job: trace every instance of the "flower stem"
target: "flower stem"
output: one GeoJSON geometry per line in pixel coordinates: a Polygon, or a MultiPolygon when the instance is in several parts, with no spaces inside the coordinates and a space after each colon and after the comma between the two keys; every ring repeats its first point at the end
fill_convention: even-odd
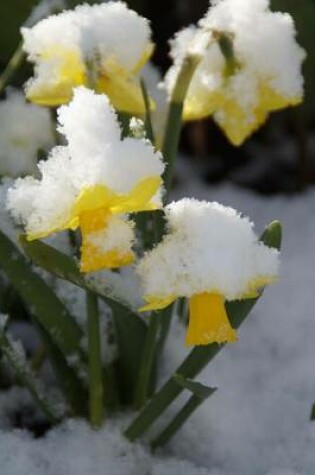
{"type": "Polygon", "coordinates": [[[201,59],[199,55],[193,54],[188,54],[184,60],[180,71],[178,75],[171,99],[167,120],[162,152],[166,165],[164,176],[164,181],[166,190],[165,197],[165,201],[166,203],[172,182],[173,177],[174,165],[178,147],[182,123],[182,117],[184,101],[191,81],[197,67],[201,59]]]}
{"type": "Polygon", "coordinates": [[[101,347],[100,324],[97,296],[93,292],[87,291],[86,295],[87,307],[87,322],[88,344],[89,374],[89,408],[90,420],[92,427],[97,428],[101,426],[103,418],[103,386],[102,375],[101,352],[101,347]]]}
{"type": "Polygon", "coordinates": [[[1,94],[15,73],[22,63],[24,58],[24,53],[22,47],[23,45],[22,40],[18,45],[13,55],[10,60],[5,69],[2,73],[0,77],[0,94],[1,94]]]}
{"type": "Polygon", "coordinates": [[[135,408],[140,409],[145,403],[149,394],[150,385],[152,378],[152,374],[154,370],[155,362],[155,358],[157,346],[158,338],[157,338],[159,330],[160,316],[157,312],[152,312],[150,317],[150,321],[146,338],[139,371],[138,380],[136,388],[135,401],[135,408]]]}

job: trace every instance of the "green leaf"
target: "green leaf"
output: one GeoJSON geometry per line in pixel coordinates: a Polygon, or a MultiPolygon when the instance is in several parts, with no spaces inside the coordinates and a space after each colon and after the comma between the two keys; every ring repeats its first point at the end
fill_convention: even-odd
{"type": "Polygon", "coordinates": [[[202,400],[206,399],[218,389],[216,388],[211,388],[193,380],[184,378],[181,374],[179,374],[175,373],[172,377],[177,384],[182,388],[188,390],[197,397],[202,400]]]}
{"type": "Polygon", "coordinates": [[[82,355],[81,345],[82,331],[66,308],[54,293],[39,276],[31,268],[26,259],[16,247],[4,234],[0,232],[0,266],[8,277],[13,287],[18,293],[26,305],[44,337],[45,342],[52,358],[52,364],[56,371],[56,375],[60,379],[67,378],[67,383],[63,382],[61,386],[64,390],[65,395],[67,399],[72,405],[75,414],[80,407],[70,393],[70,387],[73,383],[71,390],[72,395],[79,390],[79,380],[74,374],[74,370],[67,365],[66,359],[70,357],[78,358],[78,364],[79,366],[82,355]]]}
{"type": "MultiPolygon", "coordinates": [[[[182,392],[183,388],[177,384],[172,376],[154,396],[132,423],[125,432],[126,437],[130,440],[135,440],[148,430],[151,426],[167,408],[182,392]]],[[[175,373],[187,379],[192,379],[218,354],[225,345],[221,345],[215,343],[204,346],[196,346],[190,353],[178,368],[175,373]]],[[[234,328],[238,328],[248,315],[259,298],[245,300],[241,301],[229,302],[226,307],[231,323],[234,328]]],[[[281,224],[278,222],[272,222],[266,228],[260,239],[265,244],[279,250],[281,243],[281,224]]]]}
{"type": "Polygon", "coordinates": [[[38,381],[33,374],[25,359],[23,351],[21,347],[17,347],[16,344],[12,343],[5,333],[2,327],[0,329],[0,349],[14,369],[20,382],[27,388],[38,405],[51,423],[55,424],[60,421],[60,417],[51,404],[43,394],[38,381]]]}
{"type": "Polygon", "coordinates": [[[12,285],[19,294],[29,309],[30,312],[38,321],[50,334],[54,342],[65,355],[72,355],[80,352],[80,340],[83,332],[63,304],[38,274],[33,271],[26,259],[14,244],[0,231],[0,266],[8,277],[12,285]]]}

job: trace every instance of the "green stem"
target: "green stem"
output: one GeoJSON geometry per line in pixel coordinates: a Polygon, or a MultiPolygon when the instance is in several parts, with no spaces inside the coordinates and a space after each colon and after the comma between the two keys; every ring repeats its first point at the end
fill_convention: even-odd
{"type": "Polygon", "coordinates": [[[140,84],[146,111],[145,116],[145,128],[147,133],[147,137],[151,142],[154,145],[155,140],[154,135],[152,123],[150,104],[150,100],[146,86],[145,81],[141,78],[140,84]]]}
{"type": "Polygon", "coordinates": [[[195,410],[203,403],[203,399],[195,395],[192,395],[187,402],[174,418],[171,422],[151,444],[153,450],[166,444],[173,436],[184,424],[195,410]]]}
{"type": "Polygon", "coordinates": [[[197,67],[201,59],[200,55],[194,55],[187,55],[183,62],[182,67],[178,75],[171,99],[167,120],[162,152],[166,165],[164,176],[164,181],[166,190],[165,197],[165,203],[167,200],[173,177],[174,165],[178,147],[182,123],[182,117],[184,101],[191,81],[197,67]]]}
{"type": "Polygon", "coordinates": [[[100,323],[97,296],[88,290],[86,294],[87,306],[87,322],[88,344],[89,376],[89,408],[90,420],[92,427],[97,428],[101,426],[103,418],[103,381],[102,374],[101,351],[101,346],[100,323]]]}
{"type": "Polygon", "coordinates": [[[160,316],[158,312],[152,312],[150,317],[150,321],[143,351],[136,390],[135,399],[135,405],[137,409],[140,409],[145,403],[149,394],[150,383],[152,378],[152,373],[154,369],[156,352],[157,348],[158,338],[157,338],[159,330],[160,324],[160,316]]]}
{"type": "Polygon", "coordinates": [[[21,65],[23,61],[24,57],[24,53],[22,48],[23,44],[22,40],[19,44],[10,60],[5,69],[2,73],[0,77],[0,94],[1,94],[15,73],[21,65]]]}

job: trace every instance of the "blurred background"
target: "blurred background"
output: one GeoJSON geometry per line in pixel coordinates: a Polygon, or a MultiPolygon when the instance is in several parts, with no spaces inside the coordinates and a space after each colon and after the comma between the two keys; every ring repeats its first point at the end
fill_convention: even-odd
{"type": "MultiPolygon", "coordinates": [[[[272,114],[267,123],[240,148],[235,148],[230,145],[211,119],[186,125],[181,142],[182,160],[189,160],[196,172],[205,183],[213,184],[228,181],[241,187],[248,188],[265,195],[298,193],[315,183],[315,24],[315,0],[271,0],[273,10],[287,11],[293,16],[298,30],[298,40],[307,52],[307,58],[304,64],[305,90],[305,99],[302,107],[287,109],[282,112],[272,114]]],[[[181,28],[197,21],[207,11],[209,0],[127,0],[128,5],[151,20],[154,37],[157,46],[153,60],[163,75],[169,65],[168,50],[168,40],[181,28]]],[[[19,27],[25,21],[36,4],[36,0],[2,0],[0,7],[1,28],[0,33],[0,68],[3,69],[20,41],[19,27]]],[[[26,65],[14,79],[16,86],[22,85],[26,78],[30,76],[31,72],[26,65]]],[[[72,7],[81,2],[73,0],[68,0],[68,6],[72,7]]]]}

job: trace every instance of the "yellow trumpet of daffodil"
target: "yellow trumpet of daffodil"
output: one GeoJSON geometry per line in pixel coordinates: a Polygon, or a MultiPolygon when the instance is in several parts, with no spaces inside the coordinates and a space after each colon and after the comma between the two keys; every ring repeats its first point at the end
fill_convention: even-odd
{"type": "Polygon", "coordinates": [[[254,0],[247,2],[240,0],[222,0],[214,5],[196,27],[192,26],[183,30],[176,35],[171,44],[172,48],[171,53],[174,63],[166,75],[165,85],[171,95],[184,60],[187,54],[197,54],[200,60],[189,87],[184,103],[183,118],[188,121],[200,119],[212,116],[231,142],[238,146],[265,122],[270,112],[299,104],[303,97],[303,78],[301,68],[306,52],[296,43],[296,33],[293,21],[290,15],[270,11],[269,1],[254,0]]]}
{"type": "Polygon", "coordinates": [[[63,230],[80,228],[82,237],[81,258],[81,270],[86,273],[107,267],[118,267],[129,264],[134,260],[132,245],[134,240],[133,223],[126,219],[126,214],[155,209],[161,206],[159,192],[162,182],[161,175],[164,168],[161,157],[147,140],[132,138],[120,139],[121,132],[116,115],[106,96],[94,94],[91,90],[82,87],[74,90],[74,97],[71,103],[58,110],[59,130],[66,136],[67,146],[54,148],[48,160],[40,162],[41,180],[30,177],[18,180],[8,194],[8,207],[15,218],[24,225],[29,240],[39,239],[63,230]]]}
{"type": "Polygon", "coordinates": [[[178,298],[185,297],[189,300],[189,322],[186,338],[186,345],[204,345],[214,342],[220,343],[233,342],[237,339],[236,331],[232,328],[225,307],[225,301],[256,297],[262,287],[275,281],[277,277],[278,265],[278,252],[265,246],[259,242],[253,231],[252,224],[247,218],[242,217],[233,209],[214,203],[189,199],[185,199],[171,204],[166,208],[169,232],[158,246],[144,256],[137,267],[144,289],[144,299],[148,304],[140,309],[144,311],[164,309],[178,298]]]}
{"type": "Polygon", "coordinates": [[[150,28],[147,20],[138,15],[121,2],[111,2],[92,6],[86,5],[80,6],[72,11],[66,11],[43,20],[31,28],[21,28],[24,41],[24,49],[30,59],[35,65],[35,76],[26,84],[26,95],[30,101],[41,105],[56,106],[67,103],[71,100],[73,89],[81,85],[89,86],[93,74],[93,87],[97,93],[104,93],[109,96],[112,104],[117,110],[137,115],[144,112],[145,108],[138,76],[140,70],[149,59],[153,51],[153,45],[150,39],[150,28]]]}

